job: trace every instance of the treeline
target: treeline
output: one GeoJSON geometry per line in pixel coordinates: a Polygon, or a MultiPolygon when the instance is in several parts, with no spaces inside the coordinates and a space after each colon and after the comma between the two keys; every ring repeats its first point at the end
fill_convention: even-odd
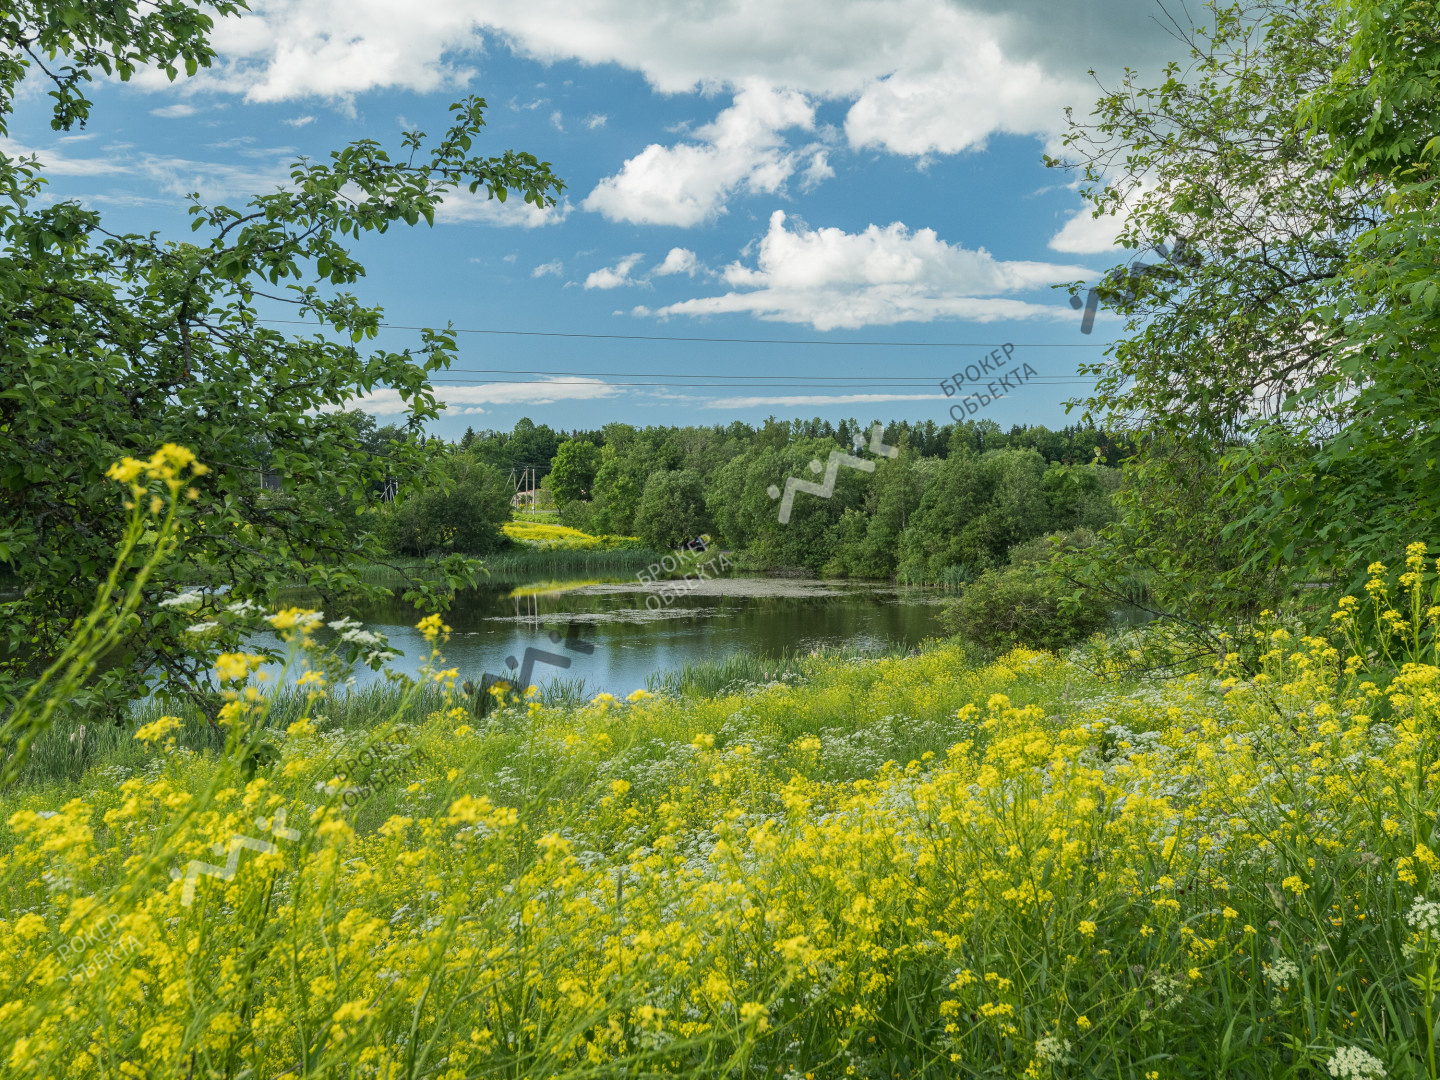
{"type": "Polygon", "coordinates": [[[508,516],[512,469],[544,467],[542,483],[563,523],[593,533],[632,535],[659,550],[703,533],[711,533],[753,568],[798,568],[828,576],[897,577],[905,581],[959,584],[1005,562],[1010,548],[1049,533],[1104,526],[1114,515],[1110,496],[1119,484],[1118,466],[1134,448],[1090,427],[1015,426],[1006,432],[991,420],[950,424],[890,422],[882,440],[899,451],[894,458],[869,453],[870,426],[854,421],[770,420],[758,427],[738,422],[707,427],[637,427],[615,422],[595,431],[561,433],[523,418],[511,432],[469,432],[456,444],[430,443],[445,456],[452,483],[449,491],[409,492],[382,510],[382,534],[397,552],[420,554],[439,549],[484,554],[504,543],[498,527],[508,516]],[[780,522],[776,491],[792,476],[814,481],[813,461],[825,468],[833,451],[854,455],[859,438],[861,459],[875,463],[873,472],[841,465],[830,498],[798,493],[788,522],[780,522]]]}

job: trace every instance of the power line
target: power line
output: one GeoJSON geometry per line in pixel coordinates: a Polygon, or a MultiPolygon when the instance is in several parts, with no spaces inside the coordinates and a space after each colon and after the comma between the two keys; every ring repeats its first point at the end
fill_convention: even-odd
{"type": "MultiPolygon", "coordinates": [[[[637,380],[607,381],[586,378],[533,380],[517,379],[456,379],[430,378],[429,382],[435,386],[457,386],[520,385],[547,388],[571,386],[644,387],[663,387],[675,389],[702,389],[707,388],[728,389],[751,388],[772,390],[790,387],[811,389],[824,388],[854,391],[879,391],[887,389],[935,388],[937,398],[941,396],[936,380],[922,382],[899,381],[877,384],[859,384],[837,383],[823,379],[803,382],[793,381],[754,383],[742,381],[724,383],[704,382],[641,381],[637,380]]],[[[1024,381],[1025,386],[1037,383],[1044,385],[1092,385],[1093,379],[1036,376],[1024,381]]]]}
{"type": "MultiPolygon", "coordinates": [[[[657,372],[571,371],[540,369],[449,368],[437,369],[437,375],[463,374],[486,375],[535,375],[563,377],[549,382],[603,378],[699,380],[725,380],[721,382],[690,382],[689,385],[724,385],[728,383],[761,385],[767,383],[783,385],[807,385],[811,384],[869,386],[939,385],[935,379],[906,379],[883,376],[803,376],[730,375],[708,372],[702,375],[669,374],[657,372]]],[[[1034,375],[1026,383],[1038,380],[1090,381],[1091,377],[1034,375]]],[[[509,382],[518,380],[489,379],[495,382],[509,382]]],[[[430,381],[460,381],[438,378],[430,381]]]]}
{"type": "MultiPolygon", "coordinates": [[[[446,328],[449,333],[484,335],[599,340],[617,340],[698,343],[728,343],[774,345],[802,345],[913,348],[998,348],[998,342],[933,342],[845,341],[825,339],[768,339],[659,335],[615,334],[463,328],[446,328]]],[[[1107,343],[1012,343],[1015,348],[1095,348],[1107,343]]],[[[442,329],[438,327],[383,323],[378,323],[381,328],[413,331],[442,329]]],[[[262,323],[292,325],[317,325],[309,320],[256,319],[262,323]]]]}

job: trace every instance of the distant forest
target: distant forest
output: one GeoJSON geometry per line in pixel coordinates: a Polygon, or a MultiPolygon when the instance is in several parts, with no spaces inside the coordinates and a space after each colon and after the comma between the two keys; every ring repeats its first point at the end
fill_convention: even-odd
{"type": "MultiPolygon", "coordinates": [[[[988,419],[941,425],[895,421],[884,427],[883,442],[899,449],[896,458],[868,454],[869,423],[771,419],[758,428],[741,422],[707,427],[643,427],[611,422],[598,430],[561,432],[522,418],[510,432],[468,430],[456,444],[430,437],[425,446],[445,461],[452,489],[404,494],[383,512],[400,524],[384,530],[395,550],[412,555],[453,549],[481,555],[505,545],[497,526],[508,516],[512,469],[540,470],[542,505],[553,506],[560,522],[595,534],[635,536],[659,550],[709,532],[753,569],[801,569],[827,576],[896,577],[903,581],[960,584],[1005,563],[1012,547],[1048,534],[1097,529],[1114,519],[1111,496],[1120,483],[1119,464],[1133,453],[1133,446],[1091,427],[1014,426],[1007,432],[988,419]],[[867,443],[860,456],[877,463],[873,473],[841,466],[831,498],[799,493],[789,522],[781,524],[772,491],[792,476],[815,481],[810,462],[826,463],[832,450],[851,453],[857,434],[867,443]]],[[[374,453],[408,438],[400,428],[378,428],[357,413],[361,441],[374,453]]]]}

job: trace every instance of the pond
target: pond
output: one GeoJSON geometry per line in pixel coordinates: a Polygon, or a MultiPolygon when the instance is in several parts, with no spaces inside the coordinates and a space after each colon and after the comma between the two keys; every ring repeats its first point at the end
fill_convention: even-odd
{"type": "MultiPolygon", "coordinates": [[[[444,618],[454,631],[443,649],[446,665],[478,684],[483,673],[510,676],[507,659],[514,661],[514,675],[522,674],[528,659],[531,683],[543,685],[555,678],[583,681],[586,696],[604,691],[620,696],[646,686],[647,675],[742,651],[767,657],[826,647],[873,651],[912,647],[942,632],[937,619],[941,604],[953,594],[878,582],[835,581],[730,575],[694,583],[695,588],[664,604],[657,584],[623,580],[564,580],[461,592],[444,618]]],[[[409,605],[395,602],[350,613],[372,630],[383,631],[404,656],[392,662],[392,669],[414,674],[425,654],[425,643],[413,626],[419,617],[409,605]]],[[[379,674],[358,667],[357,685],[380,678],[379,674]]]]}

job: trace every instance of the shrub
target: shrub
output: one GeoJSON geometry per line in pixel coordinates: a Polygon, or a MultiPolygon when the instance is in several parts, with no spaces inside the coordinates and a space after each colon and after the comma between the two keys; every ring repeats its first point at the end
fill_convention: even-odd
{"type": "Polygon", "coordinates": [[[998,651],[1017,644],[1053,651],[1078,643],[1108,625],[1109,608],[1092,593],[1076,589],[1056,575],[1049,558],[1059,549],[1091,546],[1095,537],[1086,529],[1043,538],[1018,545],[1012,553],[1009,567],[987,570],[964,588],[959,598],[945,607],[940,620],[948,630],[985,649],[998,651]]]}
{"type": "Polygon", "coordinates": [[[392,554],[421,556],[437,552],[460,552],[475,555],[486,555],[509,545],[500,528],[510,517],[510,488],[502,473],[495,467],[460,455],[447,460],[450,486],[411,491],[382,510],[379,534],[392,554]]]}

